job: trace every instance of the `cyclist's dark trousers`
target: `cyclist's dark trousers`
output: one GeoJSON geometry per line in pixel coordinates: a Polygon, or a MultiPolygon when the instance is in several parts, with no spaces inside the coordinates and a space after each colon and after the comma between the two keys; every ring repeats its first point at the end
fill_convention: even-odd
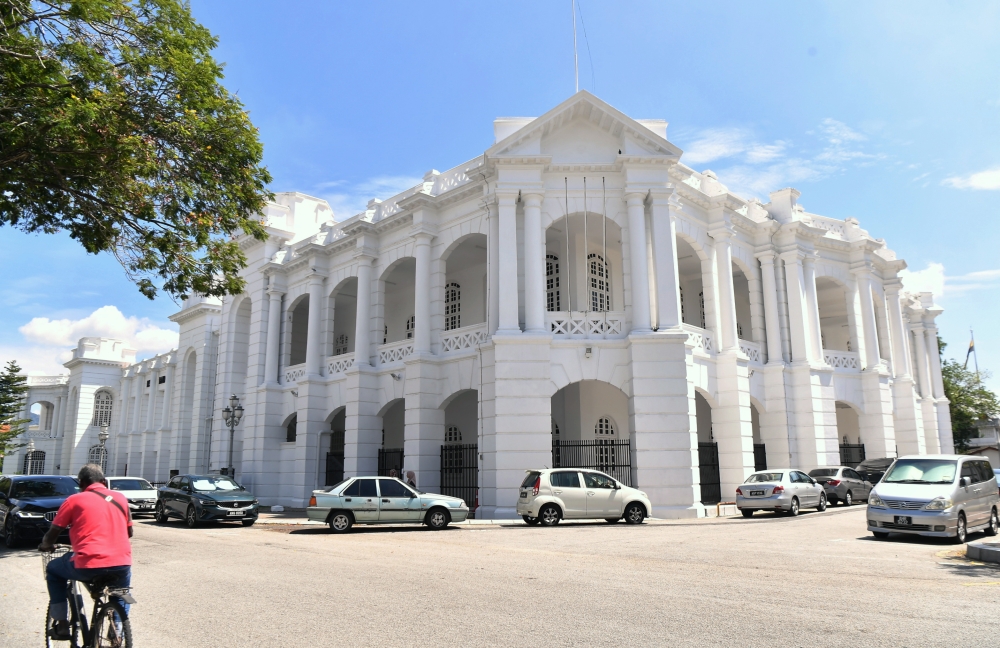
{"type": "MultiPolygon", "coordinates": [[[[68,581],[90,582],[97,577],[111,574],[117,576],[112,582],[112,586],[119,587],[126,587],[130,586],[131,566],[124,566],[89,569],[77,569],[72,562],[73,553],[68,553],[49,562],[47,568],[47,583],[50,599],[50,613],[52,618],[56,620],[68,620],[68,581]]],[[[118,603],[124,606],[127,614],[129,609],[122,600],[115,598],[118,603]]]]}

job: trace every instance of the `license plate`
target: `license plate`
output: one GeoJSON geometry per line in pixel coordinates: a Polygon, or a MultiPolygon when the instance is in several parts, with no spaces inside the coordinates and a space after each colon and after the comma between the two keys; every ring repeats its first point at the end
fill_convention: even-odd
{"type": "Polygon", "coordinates": [[[520,498],[527,498],[527,492],[521,492],[520,494],[520,498]]]}
{"type": "Polygon", "coordinates": [[[228,511],[227,513],[227,517],[240,517],[244,516],[244,511],[228,511]]]}
{"type": "Polygon", "coordinates": [[[750,491],[750,495],[753,496],[763,496],[765,491],[761,490],[757,490],[755,491],[750,491]]]}
{"type": "Polygon", "coordinates": [[[153,505],[151,504],[139,504],[138,507],[142,509],[148,509],[153,507],[153,505]]]}
{"type": "Polygon", "coordinates": [[[894,521],[895,525],[900,526],[910,526],[912,523],[912,518],[909,516],[895,516],[894,521]]]}

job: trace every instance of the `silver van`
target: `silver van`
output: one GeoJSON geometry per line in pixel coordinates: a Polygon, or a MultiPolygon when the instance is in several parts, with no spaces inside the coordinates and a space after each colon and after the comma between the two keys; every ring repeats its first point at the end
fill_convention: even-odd
{"type": "Polygon", "coordinates": [[[968,533],[981,530],[994,537],[1000,530],[998,484],[989,461],[981,456],[943,455],[904,456],[896,460],[870,494],[867,512],[868,528],[876,538],[887,538],[891,532],[937,537],[949,537],[960,543],[964,543],[968,533]]]}

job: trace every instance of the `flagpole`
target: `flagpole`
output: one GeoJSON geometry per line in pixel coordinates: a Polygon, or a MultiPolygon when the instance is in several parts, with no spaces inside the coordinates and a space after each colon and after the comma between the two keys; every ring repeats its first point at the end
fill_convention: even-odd
{"type": "Polygon", "coordinates": [[[970,335],[972,347],[972,352],[974,360],[974,364],[976,372],[977,380],[978,382],[980,379],[979,374],[978,363],[978,359],[977,352],[975,348],[974,339],[974,334],[972,329],[970,326],[970,335]]]}
{"type": "Polygon", "coordinates": [[[575,0],[571,0],[571,11],[573,15],[573,31],[574,53],[575,88],[575,92],[579,92],[578,56],[577,49],[577,34],[575,17],[576,15],[575,4],[575,0]]]}

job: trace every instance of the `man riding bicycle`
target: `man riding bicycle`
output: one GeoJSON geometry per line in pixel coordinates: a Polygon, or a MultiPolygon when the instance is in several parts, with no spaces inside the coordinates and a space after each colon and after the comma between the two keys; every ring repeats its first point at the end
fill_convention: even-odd
{"type": "Polygon", "coordinates": [[[50,615],[54,622],[48,633],[51,639],[66,641],[71,639],[68,615],[68,580],[87,583],[101,577],[109,577],[109,583],[115,587],[129,587],[131,574],[131,547],[129,539],[133,533],[127,498],[120,493],[107,489],[102,469],[96,464],[86,464],[78,473],[81,491],[67,498],[60,507],[38,550],[52,552],[59,535],[68,527],[73,552],[52,560],[47,567],[47,584],[50,597],[50,615]]]}

